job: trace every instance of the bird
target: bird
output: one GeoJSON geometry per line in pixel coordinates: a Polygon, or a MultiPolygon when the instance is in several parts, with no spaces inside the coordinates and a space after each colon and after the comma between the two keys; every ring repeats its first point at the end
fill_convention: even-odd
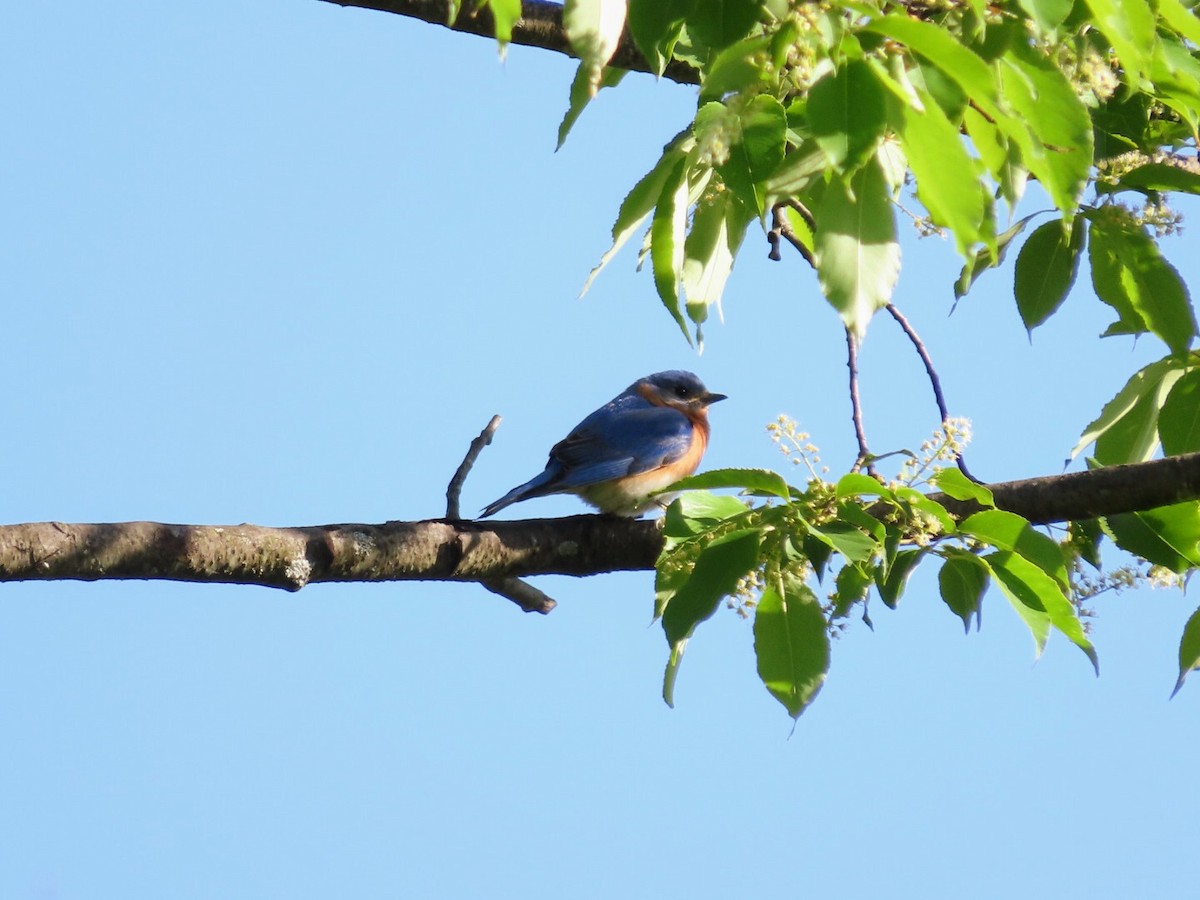
{"type": "Polygon", "coordinates": [[[694,373],[672,369],[638,379],[620,394],[582,420],[570,433],[552,448],[543,472],[484,507],[479,518],[489,517],[513,503],[557,493],[573,493],[605,514],[635,517],[656,505],[655,493],[695,472],[708,445],[710,430],[707,414],[709,405],[728,398],[723,394],[710,392],[694,373]]]}

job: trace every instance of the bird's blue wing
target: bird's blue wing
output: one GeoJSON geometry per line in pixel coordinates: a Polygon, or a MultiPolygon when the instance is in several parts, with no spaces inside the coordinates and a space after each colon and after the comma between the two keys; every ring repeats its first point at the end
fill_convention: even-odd
{"type": "Polygon", "coordinates": [[[683,456],[691,445],[693,426],[685,415],[671,408],[651,405],[637,397],[637,402],[614,402],[591,414],[551,450],[550,459],[559,463],[563,469],[555,482],[558,487],[575,488],[658,468],[683,456]]]}

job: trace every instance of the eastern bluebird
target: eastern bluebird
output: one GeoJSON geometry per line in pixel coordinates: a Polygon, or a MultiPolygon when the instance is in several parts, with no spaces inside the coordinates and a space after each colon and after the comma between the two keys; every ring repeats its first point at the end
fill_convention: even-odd
{"type": "Polygon", "coordinates": [[[709,405],[727,397],[709,391],[695,374],[673,369],[644,377],[579,423],[568,436],[551,449],[545,471],[483,508],[481,518],[491,515],[513,503],[556,493],[574,493],[604,513],[635,516],[656,504],[651,495],[695,471],[707,447],[710,430],[706,412],[709,405]]]}

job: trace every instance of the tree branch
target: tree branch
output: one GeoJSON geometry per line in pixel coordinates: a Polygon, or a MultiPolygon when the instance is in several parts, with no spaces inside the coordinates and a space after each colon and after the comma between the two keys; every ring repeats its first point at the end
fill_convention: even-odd
{"type": "MultiPolygon", "coordinates": [[[[147,579],[257,585],[296,590],[313,583],[427,580],[484,582],[540,574],[593,575],[617,571],[652,569],[663,545],[658,522],[597,515],[582,515],[564,518],[490,522],[437,520],[276,528],[244,524],[233,526],[174,525],[145,522],[106,524],[36,523],[0,526],[0,581],[147,579]]],[[[1137,511],[1200,498],[1200,452],[1147,462],[991,485],[997,505],[1041,524],[1137,511]]],[[[979,510],[979,506],[934,494],[958,518],[979,510]]],[[[523,602],[506,593],[523,608],[548,611],[545,602],[529,594],[523,602]]]]}
{"type": "MultiPolygon", "coordinates": [[[[458,16],[450,23],[450,5],[448,0],[322,0],[344,7],[355,7],[391,13],[446,27],[453,31],[494,38],[495,34],[494,18],[489,8],[480,6],[477,0],[462,0],[458,16]]],[[[554,51],[578,59],[571,46],[562,22],[563,10],[562,4],[541,0],[523,0],[521,17],[514,25],[511,38],[513,44],[554,51]]],[[[652,73],[651,67],[635,44],[627,28],[609,64],[612,67],[641,72],[652,73]]],[[[688,64],[673,59],[667,66],[662,77],[679,83],[699,84],[699,73],[688,64]]]]}

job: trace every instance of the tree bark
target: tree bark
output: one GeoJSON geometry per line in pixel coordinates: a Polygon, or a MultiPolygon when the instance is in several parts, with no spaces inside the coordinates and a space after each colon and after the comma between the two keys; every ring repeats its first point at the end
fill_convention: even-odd
{"type": "MultiPolygon", "coordinates": [[[[296,527],[177,525],[143,522],[104,524],[35,523],[0,526],[0,582],[35,580],[98,580],[149,579],[257,585],[297,590],[310,583],[427,580],[497,582],[509,578],[541,574],[596,575],[619,570],[651,570],[663,545],[658,522],[594,515],[493,522],[437,520],[296,527]]],[[[997,506],[1043,524],[1137,511],[1200,498],[1200,452],[1147,462],[991,485],[997,506]]],[[[934,495],[958,519],[981,509],[977,504],[934,495]]]]}
{"type": "MultiPolygon", "coordinates": [[[[462,0],[458,16],[450,23],[450,5],[448,0],[323,0],[344,7],[355,7],[391,13],[446,27],[453,31],[487,37],[495,37],[495,24],[490,8],[480,6],[477,0],[462,0]]],[[[511,43],[558,52],[577,59],[563,26],[563,9],[561,4],[542,0],[523,0],[521,17],[513,28],[511,43]]],[[[613,67],[633,71],[651,73],[652,69],[632,39],[627,29],[609,64],[613,67]]],[[[662,76],[678,83],[699,84],[699,73],[687,63],[671,61],[662,76]]]]}

